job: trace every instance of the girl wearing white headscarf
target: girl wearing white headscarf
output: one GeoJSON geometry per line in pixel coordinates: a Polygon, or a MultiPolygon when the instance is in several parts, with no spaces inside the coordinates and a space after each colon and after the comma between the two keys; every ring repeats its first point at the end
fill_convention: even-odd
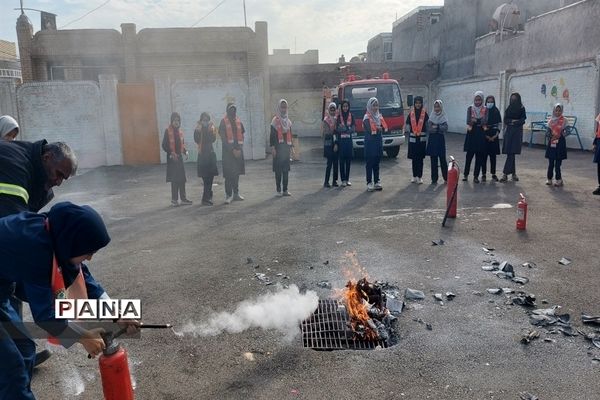
{"type": "Polygon", "coordinates": [[[464,150],[466,153],[466,157],[463,181],[467,181],[470,170],[472,160],[476,155],[474,183],[479,183],[479,171],[482,167],[481,165],[485,148],[484,126],[487,124],[487,110],[484,104],[484,95],[482,91],[477,91],[474,95],[474,99],[473,104],[468,107],[467,114],[467,131],[464,144],[464,150]]]}
{"type": "Polygon", "coordinates": [[[389,130],[383,117],[379,111],[379,104],[377,98],[373,97],[367,101],[367,111],[363,117],[364,139],[364,152],[366,164],[367,191],[382,190],[379,174],[379,166],[383,152],[383,133],[389,130]]]}
{"type": "Polygon", "coordinates": [[[8,140],[10,141],[15,140],[19,132],[19,126],[16,120],[12,117],[8,115],[0,116],[0,140],[8,140]]]}
{"type": "Polygon", "coordinates": [[[429,117],[427,125],[427,131],[429,135],[427,145],[426,154],[430,156],[431,164],[431,174],[432,184],[437,184],[439,176],[438,173],[438,169],[440,166],[444,182],[447,182],[447,167],[446,154],[445,135],[448,130],[448,120],[443,108],[443,102],[437,99],[434,103],[433,112],[429,117]]]}
{"type": "Polygon", "coordinates": [[[275,175],[277,194],[278,197],[285,196],[292,196],[288,190],[288,176],[290,169],[290,163],[292,144],[292,132],[291,128],[292,124],[288,116],[288,103],[285,99],[281,99],[278,104],[277,113],[272,120],[270,128],[270,143],[273,160],[273,171],[275,175]]]}
{"type": "Polygon", "coordinates": [[[322,124],[322,133],[324,149],[324,157],[327,158],[327,162],[324,186],[325,188],[336,187],[338,186],[337,180],[338,178],[338,168],[339,162],[337,138],[335,134],[336,128],[336,116],[337,106],[335,102],[331,102],[329,105],[322,124]],[[333,169],[332,185],[329,184],[329,179],[332,167],[333,169]]]}
{"type": "Polygon", "coordinates": [[[548,160],[547,180],[546,185],[553,185],[553,176],[556,179],[553,186],[563,186],[563,183],[561,170],[562,160],[567,159],[567,151],[565,135],[565,128],[567,127],[568,123],[563,114],[563,105],[560,103],[556,103],[553,109],[552,117],[548,123],[547,136],[548,138],[545,156],[548,160]]]}

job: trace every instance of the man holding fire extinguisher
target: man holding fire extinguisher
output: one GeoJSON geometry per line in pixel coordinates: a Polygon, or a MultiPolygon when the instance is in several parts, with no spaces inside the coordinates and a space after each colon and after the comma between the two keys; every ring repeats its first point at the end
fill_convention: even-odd
{"type": "MultiPolygon", "coordinates": [[[[65,296],[68,291],[77,286],[91,298],[108,298],[102,286],[96,282],[83,262],[91,259],[95,253],[109,243],[110,238],[100,215],[90,207],[64,202],[55,205],[46,213],[39,214],[23,212],[0,219],[0,257],[3,261],[0,267],[0,361],[0,400],[31,400],[35,399],[30,387],[35,355],[35,345],[24,323],[9,301],[12,291],[12,281],[23,286],[25,299],[29,303],[35,323],[55,338],[66,348],[78,341],[92,357],[99,355],[105,347],[101,328],[88,330],[74,322],[54,318],[54,300],[65,296]]],[[[139,322],[132,320],[119,323],[129,334],[138,333],[139,322]]]]}

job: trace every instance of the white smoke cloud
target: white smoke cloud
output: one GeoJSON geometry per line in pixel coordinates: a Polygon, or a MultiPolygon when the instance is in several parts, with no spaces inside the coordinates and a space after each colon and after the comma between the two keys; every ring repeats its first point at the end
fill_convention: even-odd
{"type": "Polygon", "coordinates": [[[273,329],[281,332],[288,338],[292,338],[298,333],[300,322],[310,316],[316,309],[318,305],[318,295],[313,291],[301,293],[296,285],[292,285],[285,289],[280,288],[275,292],[262,295],[253,300],[246,300],[238,304],[235,311],[214,313],[208,316],[206,321],[199,323],[188,323],[181,330],[174,332],[180,336],[186,335],[201,336],[215,336],[225,332],[230,333],[238,333],[251,328],[273,329]]]}

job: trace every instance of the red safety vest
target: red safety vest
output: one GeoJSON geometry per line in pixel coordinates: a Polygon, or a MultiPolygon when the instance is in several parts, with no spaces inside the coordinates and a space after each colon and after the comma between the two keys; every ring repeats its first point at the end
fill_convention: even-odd
{"type": "MultiPolygon", "coordinates": [[[[280,117],[276,116],[274,119],[275,126],[277,131],[277,135],[278,143],[284,143],[284,135],[283,128],[282,126],[280,117]]],[[[292,131],[290,126],[289,131],[285,133],[285,143],[286,143],[291,146],[292,144],[292,131]]]]}
{"type": "Polygon", "coordinates": [[[600,139],[600,114],[599,114],[596,119],[596,121],[598,124],[596,134],[596,138],[600,139]]]}
{"type": "Polygon", "coordinates": [[[551,142],[553,143],[557,143],[560,138],[560,137],[565,126],[565,120],[564,116],[563,115],[554,122],[551,118],[548,124],[552,134],[551,142]]]}
{"type": "MultiPolygon", "coordinates": [[[[226,133],[226,139],[229,144],[233,144],[234,140],[233,131],[231,123],[227,115],[222,119],[225,123],[226,133]]],[[[244,141],[244,138],[242,130],[240,118],[236,117],[235,124],[236,122],[236,131],[237,143],[241,145],[244,141]]]]}
{"type": "Polygon", "coordinates": [[[410,113],[411,127],[412,133],[417,137],[421,136],[422,131],[423,129],[425,116],[426,112],[424,108],[421,109],[421,112],[420,117],[418,122],[417,124],[416,118],[416,114],[414,108],[413,108],[410,113]]]}
{"type": "MultiPolygon", "coordinates": [[[[485,116],[487,112],[487,108],[483,106],[480,107],[480,114],[482,120],[485,116]]],[[[473,106],[471,106],[471,115],[472,119],[478,119],[475,113],[475,107],[473,106]]]]}
{"type": "MultiPolygon", "coordinates": [[[[175,134],[174,130],[172,126],[169,126],[167,130],[169,145],[170,152],[173,154],[176,154],[175,135],[175,134]]],[[[182,154],[185,154],[186,152],[184,140],[184,134],[181,128],[178,131],[178,138],[180,141],[180,149],[182,154]]]]}
{"type": "Polygon", "coordinates": [[[345,126],[346,127],[350,127],[352,123],[352,115],[349,111],[348,113],[347,119],[344,123],[343,116],[343,115],[341,112],[338,116],[341,124],[345,126]]]}
{"type": "Polygon", "coordinates": [[[332,117],[330,114],[327,114],[324,119],[324,121],[328,124],[333,135],[333,131],[335,130],[335,125],[337,117],[337,116],[332,117]]]}
{"type": "MultiPolygon", "coordinates": [[[[372,135],[376,135],[377,133],[377,126],[375,121],[371,115],[371,114],[368,113],[366,114],[368,118],[370,123],[371,133],[372,135]]],[[[381,117],[381,123],[382,127],[384,130],[388,130],[388,127],[383,117],[381,117]]]]}

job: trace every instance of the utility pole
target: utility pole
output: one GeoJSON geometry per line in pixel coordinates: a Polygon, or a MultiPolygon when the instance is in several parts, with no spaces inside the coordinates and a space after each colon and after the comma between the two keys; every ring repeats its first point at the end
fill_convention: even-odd
{"type": "Polygon", "coordinates": [[[20,4],[21,14],[24,14],[23,4],[23,0],[20,0],[20,4]]]}
{"type": "Polygon", "coordinates": [[[243,7],[244,17],[245,27],[247,27],[247,20],[246,9],[246,5],[245,0],[243,0],[243,7]]]}

